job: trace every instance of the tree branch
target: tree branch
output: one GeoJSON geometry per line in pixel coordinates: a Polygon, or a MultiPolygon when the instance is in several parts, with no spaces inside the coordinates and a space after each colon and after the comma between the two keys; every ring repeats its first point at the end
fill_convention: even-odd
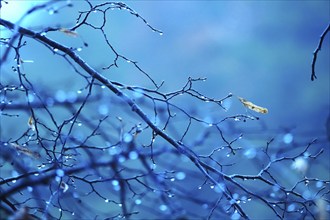
{"type": "Polygon", "coordinates": [[[321,50],[322,44],[327,33],[328,33],[330,29],[330,25],[329,23],[327,27],[321,35],[320,38],[319,42],[317,46],[317,47],[313,53],[312,68],[311,81],[315,81],[313,80],[317,79],[315,71],[315,66],[317,58],[317,56],[320,50],[321,50]]]}

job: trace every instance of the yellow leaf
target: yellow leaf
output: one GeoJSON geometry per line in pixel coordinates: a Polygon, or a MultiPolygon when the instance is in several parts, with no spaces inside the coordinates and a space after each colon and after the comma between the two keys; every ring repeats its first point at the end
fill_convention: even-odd
{"type": "Polygon", "coordinates": [[[35,131],[35,125],[34,121],[33,116],[30,116],[28,120],[28,126],[32,129],[30,130],[35,131]]]}
{"type": "Polygon", "coordinates": [[[69,36],[73,37],[77,37],[78,35],[78,33],[74,31],[72,31],[68,29],[64,28],[61,28],[58,30],[64,33],[69,36]]]}
{"type": "Polygon", "coordinates": [[[253,103],[244,99],[245,98],[238,97],[239,101],[246,107],[256,112],[264,114],[268,113],[268,109],[260,106],[256,105],[253,103]]]}
{"type": "Polygon", "coordinates": [[[19,145],[15,143],[10,143],[11,147],[15,148],[17,152],[22,153],[30,157],[32,157],[38,159],[42,156],[37,152],[34,152],[27,148],[19,145]]]}

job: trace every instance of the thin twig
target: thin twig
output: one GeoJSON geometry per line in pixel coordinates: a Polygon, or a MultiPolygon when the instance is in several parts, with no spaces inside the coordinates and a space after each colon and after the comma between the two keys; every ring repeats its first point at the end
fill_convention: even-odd
{"type": "Polygon", "coordinates": [[[314,79],[317,79],[315,72],[315,66],[317,58],[317,56],[319,52],[321,49],[323,41],[327,33],[328,33],[330,29],[330,25],[329,23],[327,27],[324,31],[320,37],[320,39],[317,47],[313,53],[312,69],[311,80],[312,81],[314,81],[314,79]]]}

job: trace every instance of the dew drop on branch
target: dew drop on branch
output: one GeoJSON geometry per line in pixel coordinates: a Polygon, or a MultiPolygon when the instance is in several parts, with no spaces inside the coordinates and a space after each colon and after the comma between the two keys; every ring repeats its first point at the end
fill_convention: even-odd
{"type": "Polygon", "coordinates": [[[165,205],[160,205],[159,208],[161,211],[165,211],[169,208],[165,205]]]}
{"type": "Polygon", "coordinates": [[[64,175],[64,170],[60,169],[57,169],[56,171],[56,175],[59,177],[63,177],[64,175]]]}
{"type": "Polygon", "coordinates": [[[28,185],[27,189],[30,193],[31,192],[33,191],[33,187],[29,186],[28,185]]]}
{"type": "Polygon", "coordinates": [[[186,175],[184,172],[178,172],[179,173],[176,173],[175,177],[177,178],[175,179],[181,180],[185,179],[186,175]]]}
{"type": "Polygon", "coordinates": [[[283,136],[283,141],[285,144],[289,144],[292,143],[293,139],[293,135],[290,133],[288,133],[283,136]]]}
{"type": "Polygon", "coordinates": [[[316,187],[319,188],[321,188],[323,186],[323,182],[321,181],[317,181],[316,183],[316,187]]]}
{"type": "Polygon", "coordinates": [[[294,211],[296,207],[295,208],[295,204],[290,204],[287,208],[288,213],[289,212],[293,212],[294,211]]]}
{"type": "Polygon", "coordinates": [[[131,151],[129,154],[129,158],[132,160],[136,160],[138,157],[138,153],[135,151],[131,151]]]}
{"type": "Polygon", "coordinates": [[[99,114],[103,115],[107,115],[109,113],[109,109],[107,105],[103,104],[101,104],[98,108],[98,110],[99,114]]]}

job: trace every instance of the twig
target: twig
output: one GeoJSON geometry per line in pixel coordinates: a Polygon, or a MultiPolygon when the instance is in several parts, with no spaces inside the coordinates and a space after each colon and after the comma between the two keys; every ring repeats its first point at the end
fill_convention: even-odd
{"type": "Polygon", "coordinates": [[[314,79],[317,79],[315,72],[315,66],[317,58],[318,53],[321,49],[323,41],[326,35],[330,29],[330,25],[329,23],[327,27],[324,31],[320,37],[320,39],[317,47],[313,53],[312,69],[311,80],[312,81],[314,81],[314,79]]]}

